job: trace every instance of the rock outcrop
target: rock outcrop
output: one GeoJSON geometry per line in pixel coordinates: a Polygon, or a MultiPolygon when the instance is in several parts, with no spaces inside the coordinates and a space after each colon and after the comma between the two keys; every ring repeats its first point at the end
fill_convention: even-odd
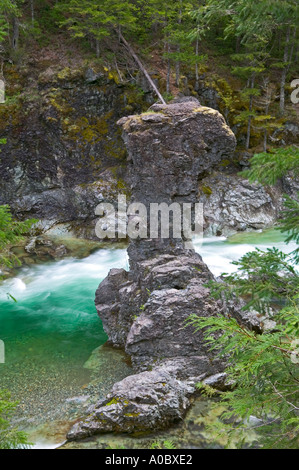
{"type": "MultiPolygon", "coordinates": [[[[215,352],[211,353],[200,332],[195,334],[192,326],[187,326],[186,321],[192,313],[204,317],[226,312],[226,308],[234,309],[210,298],[209,289],[204,285],[214,277],[197,253],[184,247],[184,237],[178,238],[132,239],[129,248],[130,271],[113,269],[99,287],[96,294],[96,307],[111,344],[124,349],[130,355],[136,374],[128,377],[114,386],[107,398],[92,408],[87,419],[76,424],[68,435],[68,439],[78,439],[102,432],[139,432],[160,429],[170,425],[183,417],[196,390],[196,383],[207,380],[210,385],[220,388],[225,386],[224,362],[219,360],[215,352]]],[[[119,123],[123,128],[123,136],[128,152],[129,179],[131,183],[132,200],[140,202],[149,208],[150,203],[193,203],[197,201],[198,183],[207,171],[232,154],[236,144],[234,135],[218,112],[201,106],[197,100],[182,101],[167,105],[153,105],[146,114],[121,119],[119,123]]]]}
{"type": "Polygon", "coordinates": [[[257,183],[251,183],[247,180],[236,175],[230,175],[218,172],[215,173],[203,179],[200,184],[200,201],[204,206],[204,231],[206,236],[229,236],[240,231],[265,229],[272,226],[276,222],[283,204],[282,190],[278,186],[274,187],[265,187],[257,183]]]}
{"type": "Polygon", "coordinates": [[[97,72],[83,65],[78,68],[70,68],[60,69],[54,65],[50,67],[41,60],[19,71],[16,67],[7,65],[5,71],[7,86],[7,93],[14,98],[1,105],[0,126],[0,137],[6,139],[6,143],[1,145],[0,174],[0,204],[9,204],[15,216],[21,219],[36,218],[44,222],[44,227],[67,222],[82,237],[94,237],[95,208],[100,202],[113,200],[118,191],[118,186],[126,184],[122,179],[126,151],[116,122],[121,116],[140,112],[148,106],[152,99],[150,94],[141,96],[140,91],[129,84],[120,84],[117,75],[103,69],[97,72]]]}
{"type": "MultiPolygon", "coordinates": [[[[82,238],[95,239],[95,207],[102,202],[116,202],[119,189],[126,187],[126,150],[116,121],[122,116],[134,113],[139,113],[154,101],[153,94],[141,77],[137,80],[139,87],[134,87],[132,82],[120,82],[118,74],[101,68],[95,70],[79,64],[75,67],[49,66],[48,60],[32,60],[29,65],[19,68],[11,64],[5,64],[7,93],[12,99],[1,105],[0,136],[7,141],[1,144],[0,175],[0,204],[10,204],[13,213],[18,219],[35,218],[40,220],[39,228],[45,234],[49,228],[64,224],[70,233],[82,238]],[[140,94],[140,86],[144,92],[140,94]]],[[[235,189],[250,193],[252,205],[248,207],[248,217],[243,207],[247,199],[246,195],[232,202],[236,210],[229,213],[230,222],[224,212],[217,228],[210,212],[222,210],[222,194],[204,201],[207,209],[206,224],[206,234],[221,230],[224,234],[257,227],[264,228],[276,220],[280,205],[274,197],[237,178],[234,173],[227,182],[207,181],[206,185],[215,184],[211,188],[214,195],[221,186],[228,187],[236,180],[235,189]],[[252,214],[257,206],[256,217],[252,214]]],[[[298,125],[288,121],[283,128],[273,134],[272,141],[288,144],[298,144],[298,125]]],[[[216,88],[206,87],[203,80],[199,96],[208,107],[219,108],[219,96],[216,88]]],[[[212,134],[215,127],[210,127],[209,137],[205,135],[205,144],[208,148],[209,164],[203,159],[194,163],[207,172],[207,178],[213,157],[213,140],[215,136],[219,146],[220,139],[212,134]]],[[[156,120],[164,128],[167,117],[158,111],[143,115],[142,124],[156,120]]],[[[245,162],[247,167],[250,154],[244,159],[239,159],[233,170],[235,174],[245,162]]],[[[223,170],[225,178],[225,162],[230,151],[229,147],[223,153],[223,170]]],[[[210,108],[201,108],[213,118],[216,111],[210,108]]],[[[151,179],[161,176],[158,165],[151,179]]],[[[194,142],[194,138],[186,133],[185,142],[194,142]]],[[[183,122],[177,121],[176,125],[186,132],[183,122]]],[[[138,119],[129,122],[131,126],[138,126],[138,119]]],[[[179,186],[174,186],[170,191],[180,191],[179,186]]],[[[159,144],[158,138],[153,144],[158,150],[159,144]]],[[[198,140],[194,148],[196,153],[200,144],[198,140]]],[[[183,92],[189,94],[187,85],[183,92]]],[[[177,157],[176,165],[182,164],[177,157]]]]}

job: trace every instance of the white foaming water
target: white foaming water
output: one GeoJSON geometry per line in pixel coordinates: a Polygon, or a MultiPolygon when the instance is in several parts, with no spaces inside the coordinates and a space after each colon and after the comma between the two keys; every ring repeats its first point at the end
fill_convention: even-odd
{"type": "Polygon", "coordinates": [[[259,233],[252,233],[252,243],[232,243],[224,237],[213,237],[201,239],[195,239],[193,242],[195,251],[201,255],[204,261],[215,276],[218,276],[224,273],[230,274],[237,271],[238,267],[231,262],[238,261],[241,257],[257,248],[263,251],[274,247],[285,253],[290,253],[296,249],[297,245],[294,243],[286,244],[282,241],[276,241],[272,242],[268,241],[264,242],[263,241],[259,242],[259,233]]]}
{"type": "Polygon", "coordinates": [[[45,292],[48,297],[50,289],[53,292],[56,288],[77,282],[78,286],[83,283],[93,280],[99,281],[105,278],[111,268],[123,268],[128,269],[128,259],[126,250],[114,249],[109,250],[104,249],[98,251],[86,258],[81,260],[70,258],[60,261],[22,269],[18,277],[6,280],[0,287],[0,300],[6,300],[8,291],[12,296],[17,296],[19,300],[27,298],[45,292]]]}
{"type": "MultiPolygon", "coordinates": [[[[6,343],[13,357],[7,356],[13,366],[12,371],[13,384],[18,375],[14,360],[21,364],[22,372],[25,363],[24,357],[30,366],[19,386],[16,379],[18,393],[22,396],[24,386],[30,389],[36,380],[36,366],[40,370],[43,381],[49,380],[48,394],[51,398],[53,384],[50,371],[54,364],[57,369],[60,387],[69,387],[68,378],[64,371],[67,363],[67,370],[72,372],[81,387],[81,371],[92,350],[105,342],[106,338],[97,317],[94,305],[94,294],[98,285],[106,276],[111,268],[128,268],[128,257],[125,249],[102,249],[81,260],[71,258],[21,269],[16,278],[7,280],[0,285],[0,331],[3,330],[6,343]],[[8,293],[15,297],[17,303],[8,297],[8,293]],[[63,381],[59,373],[64,377],[63,381]],[[60,373],[59,369],[63,365],[60,373]]],[[[224,272],[231,273],[238,268],[230,263],[235,261],[256,247],[265,250],[274,246],[285,252],[291,252],[296,248],[294,244],[287,245],[281,241],[283,237],[259,233],[255,233],[228,240],[223,237],[215,237],[194,241],[195,248],[216,277],[224,272]]],[[[58,447],[62,436],[51,440],[47,431],[39,429],[30,440],[36,442],[34,449],[48,449],[58,447]]]]}
{"type": "MultiPolygon", "coordinates": [[[[46,298],[57,289],[76,283],[79,288],[87,283],[95,283],[95,285],[106,277],[111,268],[129,268],[127,253],[125,249],[102,249],[81,260],[70,258],[60,261],[21,269],[17,278],[5,280],[0,287],[0,301],[7,300],[7,292],[21,300],[43,294],[46,298]]],[[[199,253],[214,275],[218,276],[223,273],[231,273],[236,271],[238,267],[230,263],[238,260],[247,253],[257,248],[264,250],[275,247],[286,253],[293,251],[296,247],[295,243],[286,244],[282,241],[278,241],[277,236],[271,242],[271,236],[267,237],[263,234],[255,232],[246,236],[246,243],[232,242],[224,237],[213,237],[194,240],[194,249],[199,253]]]]}

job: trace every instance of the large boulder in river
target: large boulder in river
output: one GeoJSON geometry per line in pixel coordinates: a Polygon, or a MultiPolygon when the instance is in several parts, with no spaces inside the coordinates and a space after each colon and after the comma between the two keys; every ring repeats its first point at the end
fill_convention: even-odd
{"type": "MultiPolygon", "coordinates": [[[[117,432],[139,433],[166,428],[183,418],[190,404],[190,398],[196,391],[196,387],[175,377],[173,371],[169,372],[169,367],[160,367],[152,371],[148,371],[127,377],[119,383],[115,384],[111,392],[105,399],[89,409],[89,417],[84,421],[76,423],[68,434],[68,440],[84,439],[98,433],[117,432]]],[[[221,386],[225,379],[225,374],[219,374],[206,381],[207,384],[221,386]]]]}
{"type": "Polygon", "coordinates": [[[144,204],[158,202],[197,202],[198,188],[198,181],[204,176],[205,172],[217,166],[223,159],[231,158],[236,146],[236,140],[234,135],[219,112],[213,109],[201,106],[197,100],[193,99],[189,101],[178,102],[168,105],[153,105],[147,113],[141,115],[122,118],[119,123],[123,128],[123,138],[125,142],[128,154],[128,166],[133,199],[144,204]]]}

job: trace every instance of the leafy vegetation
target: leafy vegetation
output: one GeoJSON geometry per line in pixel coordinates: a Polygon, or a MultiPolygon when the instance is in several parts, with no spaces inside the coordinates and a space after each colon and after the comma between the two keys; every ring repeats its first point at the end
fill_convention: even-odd
{"type": "Polygon", "coordinates": [[[22,222],[14,220],[11,214],[9,206],[5,205],[0,207],[0,267],[12,267],[15,263],[19,264],[18,258],[10,252],[10,246],[17,243],[21,241],[24,235],[29,233],[32,225],[37,221],[33,219],[22,222]]]}
{"type": "MultiPolygon", "coordinates": [[[[248,331],[231,318],[217,318],[201,319],[195,316],[189,319],[196,329],[207,328],[206,338],[211,343],[211,349],[215,348],[215,341],[212,333],[220,330],[224,332],[217,342],[217,350],[221,345],[223,354],[230,357],[230,364],[227,369],[227,381],[235,386],[229,391],[221,392],[220,399],[226,409],[218,422],[214,422],[209,431],[216,437],[227,437],[227,448],[236,442],[238,447],[243,447],[249,432],[248,424],[253,416],[257,435],[256,442],[264,448],[298,448],[298,433],[299,429],[298,406],[299,391],[298,386],[298,340],[299,318],[298,306],[295,299],[290,299],[285,308],[271,318],[276,321],[275,330],[261,335],[248,331]]],[[[208,396],[217,395],[216,391],[199,384],[201,391],[208,396]]]]}
{"type": "Polygon", "coordinates": [[[172,450],[176,448],[174,442],[169,440],[165,440],[163,441],[155,441],[150,447],[150,449],[165,449],[172,450]]]}
{"type": "MultiPolygon", "coordinates": [[[[269,153],[256,154],[251,160],[251,168],[241,173],[252,182],[256,180],[263,184],[274,185],[279,179],[288,173],[293,179],[299,176],[299,149],[294,146],[292,147],[280,148],[276,149],[269,153]]],[[[299,203],[297,199],[292,199],[287,195],[285,195],[285,209],[282,214],[278,228],[281,232],[286,234],[286,243],[294,242],[299,246],[299,203]]],[[[299,247],[292,254],[295,263],[299,264],[299,247]]]]}
{"type": "MultiPolygon", "coordinates": [[[[299,325],[299,274],[294,264],[299,261],[299,249],[288,255],[273,248],[264,252],[258,249],[242,257],[240,261],[234,263],[238,268],[237,272],[231,275],[222,274],[222,282],[210,282],[211,294],[216,298],[237,299],[242,298],[245,302],[244,310],[250,312],[254,311],[259,316],[264,328],[263,335],[250,331],[231,317],[200,318],[196,315],[190,316],[188,323],[193,325],[196,331],[204,329],[206,338],[212,349],[221,350],[221,356],[228,359],[227,382],[231,384],[231,390],[221,393],[220,401],[227,407],[221,418],[210,430],[218,436],[227,436],[227,447],[236,441],[241,448],[246,441],[249,430],[248,426],[253,420],[259,444],[266,448],[298,448],[299,440],[299,325]],[[215,345],[214,332],[222,332],[215,345]]],[[[288,170],[298,170],[298,151],[287,150],[282,163],[278,156],[283,151],[270,155],[261,154],[254,157],[252,168],[249,173],[250,178],[266,183],[274,182],[288,170]]],[[[287,242],[299,242],[299,202],[286,197],[286,206],[279,229],[287,234],[287,242]]],[[[213,390],[202,384],[198,384],[203,393],[209,396],[216,394],[213,390]]]]}
{"type": "Polygon", "coordinates": [[[299,175],[299,148],[294,146],[292,147],[280,148],[274,149],[270,152],[266,153],[266,152],[254,155],[250,162],[251,166],[250,170],[244,171],[242,174],[252,182],[256,180],[264,184],[274,185],[278,179],[282,177],[289,172],[293,172],[295,177],[299,175]]]}
{"type": "MultiPolygon", "coordinates": [[[[288,172],[297,177],[299,172],[299,149],[295,146],[273,148],[273,133],[282,129],[287,119],[294,116],[291,101],[287,101],[288,81],[297,76],[299,47],[298,24],[299,9],[297,0],[190,0],[186,1],[154,0],[29,0],[0,0],[0,45],[1,79],[6,67],[20,63],[23,52],[33,45],[48,45],[52,34],[61,34],[71,44],[75,42],[85,48],[100,61],[105,56],[121,81],[126,73],[134,80],[136,76],[135,64],[130,66],[121,38],[123,34],[153,69],[158,69],[159,86],[166,100],[187,89],[189,95],[197,96],[201,86],[215,90],[219,108],[238,136],[240,146],[247,150],[256,147],[258,151],[251,161],[251,169],[242,174],[251,181],[257,180],[264,184],[273,184],[288,172]],[[219,75],[221,62],[223,76],[219,75]]],[[[208,340],[214,348],[213,333],[219,330],[223,332],[220,341],[225,356],[229,355],[228,379],[236,386],[220,396],[228,408],[216,431],[229,436],[228,445],[236,439],[241,447],[248,430],[248,420],[252,414],[262,421],[256,426],[264,447],[296,447],[298,443],[298,355],[298,272],[294,265],[299,259],[299,248],[288,256],[275,249],[249,253],[236,263],[238,270],[235,274],[222,276],[222,282],[209,285],[214,297],[243,298],[246,303],[244,310],[255,310],[264,322],[268,316],[275,326],[259,335],[244,328],[233,319],[224,317],[203,319],[193,316],[189,321],[196,329],[205,327],[208,340]]],[[[8,206],[0,206],[0,267],[13,266],[18,260],[10,251],[10,245],[18,243],[29,230],[34,221],[18,222],[13,219],[8,206]]],[[[9,428],[9,419],[15,407],[5,392],[0,393],[0,448],[2,432],[4,445],[13,446],[26,443],[21,434],[9,428]]],[[[285,234],[287,243],[299,241],[299,201],[285,197],[285,208],[279,228],[285,234]]],[[[200,384],[203,391],[209,395],[215,392],[200,384]]],[[[158,448],[171,448],[171,444],[158,444],[158,448]]],[[[17,94],[8,99],[8,103],[18,98],[17,94]]],[[[7,139],[0,137],[0,144],[5,144],[7,139]]],[[[94,140],[89,131],[87,140],[94,140]]],[[[203,188],[203,192],[209,193],[210,188],[203,188]]]]}
{"type": "MultiPolygon", "coordinates": [[[[257,2],[244,0],[179,0],[175,2],[151,0],[104,0],[100,2],[96,0],[29,0],[0,0],[0,42],[5,56],[18,63],[21,54],[35,44],[44,45],[49,43],[51,34],[75,39],[77,43],[91,50],[100,61],[105,56],[110,65],[122,79],[130,67],[130,61],[126,60],[126,51],[119,39],[123,34],[150,63],[152,58],[163,66],[161,89],[162,96],[167,99],[184,89],[184,78],[188,76],[190,93],[196,97],[201,85],[212,85],[220,99],[219,107],[226,117],[235,128],[245,149],[261,145],[265,153],[269,148],[269,136],[278,129],[282,128],[286,118],[292,113],[291,101],[287,99],[288,85],[298,72],[298,56],[299,50],[298,23],[299,9],[297,0],[261,0],[257,2]],[[228,68],[230,77],[218,77],[215,68],[219,70],[217,55],[222,58],[223,66],[228,68]]],[[[133,77],[135,64],[129,74],[133,77]]]]}

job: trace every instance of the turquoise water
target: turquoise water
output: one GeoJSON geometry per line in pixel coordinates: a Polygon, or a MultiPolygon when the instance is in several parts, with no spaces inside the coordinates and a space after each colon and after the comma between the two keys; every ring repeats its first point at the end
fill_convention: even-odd
{"type": "Polygon", "coordinates": [[[13,398],[20,401],[19,416],[23,418],[24,423],[38,423],[44,419],[55,419],[62,413],[61,408],[69,397],[82,395],[90,380],[92,374],[83,366],[95,348],[105,343],[107,338],[96,312],[94,304],[95,291],[100,281],[104,279],[111,267],[127,267],[127,258],[125,250],[100,250],[83,260],[69,259],[22,269],[16,278],[6,280],[0,287],[0,338],[5,344],[5,363],[0,365],[0,388],[7,388],[12,394],[13,398]],[[18,301],[16,303],[8,293],[18,301]]]}
{"type": "MultiPolygon", "coordinates": [[[[20,415],[27,422],[33,423],[56,418],[61,414],[61,407],[68,398],[83,394],[91,378],[89,371],[83,367],[94,349],[105,343],[106,337],[94,306],[95,290],[111,268],[129,268],[125,249],[102,249],[82,260],[69,259],[21,269],[17,277],[4,281],[0,286],[0,338],[5,344],[5,364],[0,364],[0,388],[6,388],[11,391],[14,398],[20,400],[20,415]],[[16,302],[8,294],[16,298],[16,302]]],[[[294,250],[295,245],[285,245],[280,233],[274,230],[263,233],[246,233],[237,235],[228,240],[224,238],[212,238],[194,241],[195,247],[216,276],[224,272],[231,272],[237,268],[230,263],[256,247],[264,249],[275,246],[287,252],[294,250]]],[[[105,371],[104,381],[109,374],[109,367],[105,371]]]]}
{"type": "Polygon", "coordinates": [[[91,350],[106,341],[106,337],[95,309],[94,302],[95,291],[100,281],[104,279],[111,267],[127,267],[127,258],[124,250],[102,250],[83,260],[68,259],[54,263],[28,268],[21,270],[18,277],[4,282],[0,288],[0,337],[5,342],[6,350],[6,365],[19,360],[21,351],[23,360],[28,356],[33,356],[35,361],[44,361],[44,356],[66,358],[73,362],[86,360],[91,350]],[[8,294],[17,299],[16,303],[8,294]],[[35,341],[39,347],[34,347],[35,341]]]}
{"type": "Polygon", "coordinates": [[[237,270],[237,267],[231,263],[238,260],[247,253],[257,248],[265,251],[269,248],[275,247],[286,253],[294,251],[297,247],[295,243],[285,244],[284,242],[285,236],[275,229],[265,230],[267,231],[245,232],[239,233],[227,239],[224,237],[216,237],[200,240],[194,240],[195,250],[202,255],[203,259],[215,276],[219,276],[223,273],[231,273],[237,270]]]}

